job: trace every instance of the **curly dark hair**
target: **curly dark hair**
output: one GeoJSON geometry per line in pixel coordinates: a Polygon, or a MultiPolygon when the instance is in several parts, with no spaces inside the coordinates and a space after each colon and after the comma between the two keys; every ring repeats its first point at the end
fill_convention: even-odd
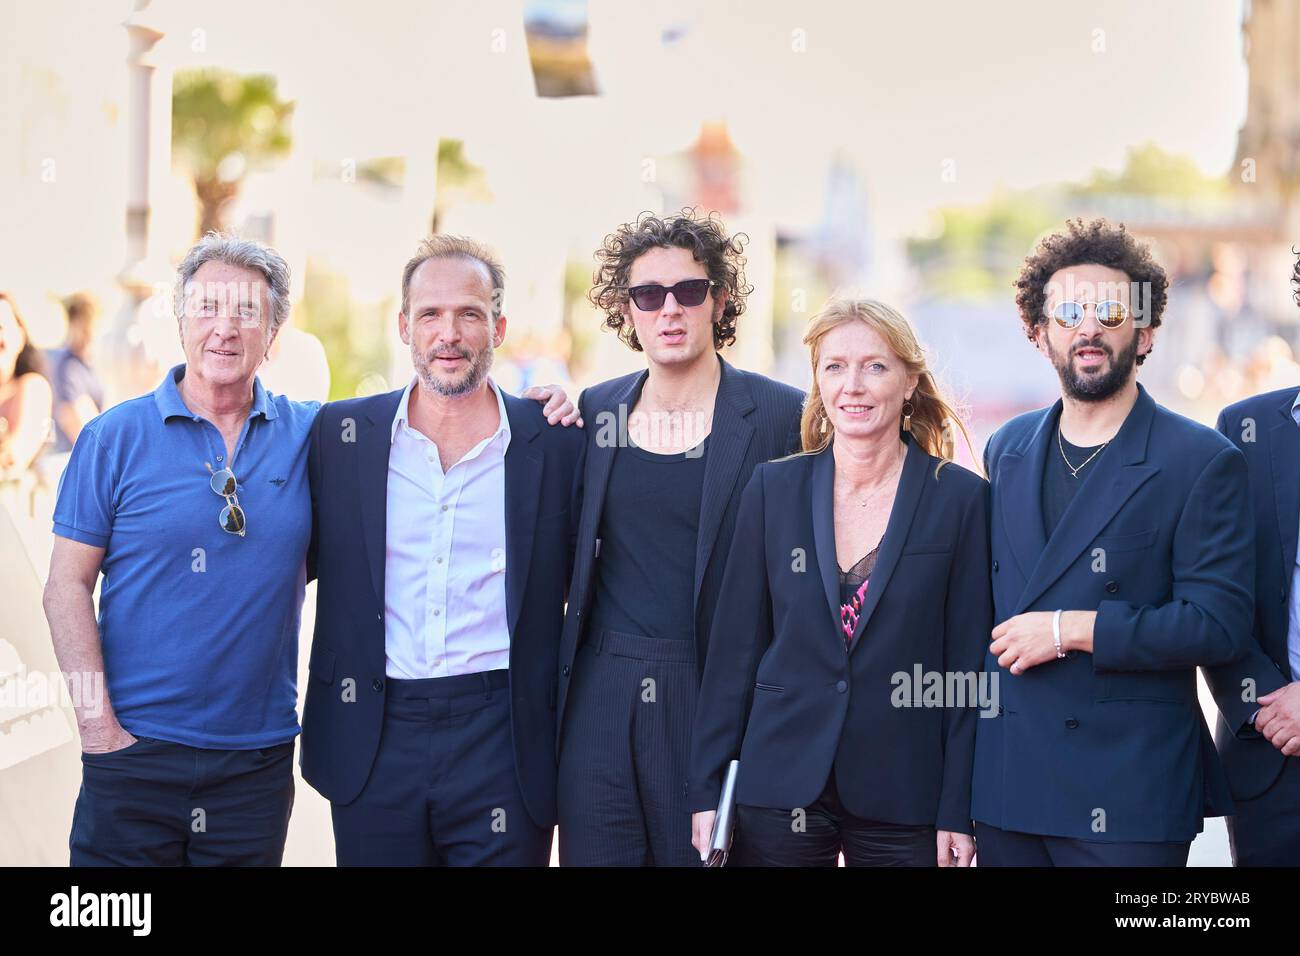
{"type": "MultiPolygon", "coordinates": [[[[1128,233],[1123,224],[1115,225],[1101,218],[1085,222],[1079,218],[1067,221],[1067,231],[1054,233],[1044,238],[1028,258],[1014,284],[1017,290],[1016,300],[1027,338],[1034,343],[1036,327],[1046,322],[1045,306],[1048,280],[1059,270],[1076,265],[1090,264],[1106,266],[1124,272],[1131,282],[1151,291],[1146,325],[1153,329],[1158,327],[1167,301],[1168,278],[1164,270],[1153,258],[1149,248],[1128,233]]],[[[1137,355],[1136,362],[1141,366],[1146,355],[1137,355]]]]}
{"type": "Polygon", "coordinates": [[[680,248],[690,250],[695,260],[705,266],[708,277],[718,284],[714,289],[723,288],[728,295],[721,315],[714,325],[713,334],[715,350],[734,343],[737,321],[745,310],[745,298],[753,289],[745,281],[743,247],[749,237],[742,232],[729,237],[715,213],[700,217],[694,208],[684,208],[679,215],[661,218],[650,212],[641,212],[634,223],[626,223],[606,237],[594,256],[598,264],[588,299],[605,314],[604,327],[614,330],[622,341],[635,351],[643,351],[632,322],[625,317],[621,307],[628,301],[628,277],[633,262],[648,251],[657,248],[680,248]]]}

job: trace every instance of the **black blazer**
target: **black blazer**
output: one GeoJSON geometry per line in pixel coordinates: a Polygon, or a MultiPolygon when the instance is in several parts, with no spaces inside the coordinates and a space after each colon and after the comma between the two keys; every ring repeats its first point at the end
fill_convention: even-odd
{"type": "Polygon", "coordinates": [[[972,800],[974,820],[1009,830],[1105,842],[1180,842],[1192,840],[1206,817],[1233,812],[1228,786],[1198,700],[1196,668],[1237,661],[1250,645],[1254,551],[1245,459],[1222,434],[1158,406],[1140,384],[1137,401],[1110,445],[1081,475],[1079,488],[1049,539],[1044,532],[1041,489],[1046,456],[1060,453],[1053,432],[1063,402],[1013,418],[990,438],[984,457],[992,485],[991,548],[996,621],[1001,622],[1026,611],[1096,610],[1093,653],[1072,652],[1014,677],[989,654],[985,667],[999,676],[1001,704],[997,718],[979,721],[972,800]]]}
{"type": "Polygon", "coordinates": [[[1290,411],[1300,389],[1293,387],[1245,399],[1222,410],[1216,428],[1239,448],[1246,458],[1249,477],[1249,499],[1256,531],[1253,640],[1245,657],[1233,664],[1205,671],[1220,711],[1215,740],[1235,799],[1248,799],[1259,795],[1275,782],[1287,758],[1248,724],[1260,697],[1292,681],[1287,643],[1292,577],[1297,555],[1297,530],[1300,523],[1300,429],[1290,411]],[[1253,681],[1254,694],[1245,694],[1247,681],[1253,681]]]}
{"type": "MultiPolygon", "coordinates": [[[[360,793],[370,773],[382,729],[385,689],[384,593],[387,477],[392,423],[401,390],[383,395],[326,404],[315,421],[309,455],[309,472],[315,518],[310,563],[318,577],[317,612],[303,722],[301,765],[303,778],[331,802],[348,804],[360,793]],[[340,681],[350,677],[355,681],[355,702],[344,701],[340,681]]],[[[577,505],[573,503],[586,444],[581,430],[547,426],[539,403],[505,394],[504,401],[512,437],[505,456],[506,613],[510,636],[509,677],[515,766],[527,811],[541,827],[555,824],[555,748],[556,660],[573,549],[577,505]]]]}
{"type": "Polygon", "coordinates": [[[738,804],[785,809],[810,806],[821,794],[833,769],[843,805],[858,818],[971,833],[970,790],[979,694],[974,690],[993,625],[988,566],[988,482],[954,463],[942,466],[907,435],[908,447],[900,482],[850,648],[841,630],[833,506],[834,457],[830,449],[759,466],[745,491],[728,561],[696,713],[688,794],[691,811],[715,809],[728,761],[739,758],[738,804]],[[921,706],[923,686],[914,686],[919,668],[922,685],[928,673],[969,675],[967,706],[921,706]]]}
{"type": "MultiPolygon", "coordinates": [[[[721,371],[705,468],[694,569],[696,663],[702,669],[728,548],[735,528],[739,494],[757,464],[790,454],[800,447],[799,427],[804,395],[800,390],[757,374],[737,369],[720,357],[721,371]]],[[[571,591],[560,652],[558,721],[562,724],[574,657],[582,637],[595,582],[599,529],[616,445],[611,439],[634,406],[648,373],[643,370],[587,388],[578,398],[588,440],[582,506],[571,591]]]]}

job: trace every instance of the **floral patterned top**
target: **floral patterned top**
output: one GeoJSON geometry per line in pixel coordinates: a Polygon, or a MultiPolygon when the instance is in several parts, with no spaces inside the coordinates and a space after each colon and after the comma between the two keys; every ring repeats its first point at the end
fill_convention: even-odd
{"type": "Polygon", "coordinates": [[[851,644],[853,634],[857,624],[869,578],[875,566],[880,544],[857,562],[847,571],[838,570],[841,604],[841,625],[846,645],[851,644]]]}

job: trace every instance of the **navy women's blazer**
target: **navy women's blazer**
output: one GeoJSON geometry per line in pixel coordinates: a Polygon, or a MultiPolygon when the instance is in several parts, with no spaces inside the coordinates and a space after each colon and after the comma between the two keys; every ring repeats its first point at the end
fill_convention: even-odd
{"type": "Polygon", "coordinates": [[[1220,713],[1216,728],[1216,742],[1235,798],[1246,800],[1261,794],[1275,782],[1287,758],[1249,724],[1259,698],[1291,682],[1287,642],[1292,578],[1297,556],[1297,533],[1300,526],[1300,429],[1291,413],[1299,390],[1293,387],[1245,399],[1222,410],[1216,428],[1239,448],[1247,461],[1256,539],[1254,639],[1246,656],[1230,665],[1206,670],[1220,713]]]}
{"type": "MultiPolygon", "coordinates": [[[[669,560],[693,560],[696,660],[702,670],[726,555],[736,523],[739,494],[757,464],[790,454],[799,448],[803,393],[792,386],[737,368],[718,355],[721,370],[705,461],[696,549],[694,556],[665,555],[669,560]]],[[[582,639],[595,585],[599,559],[599,533],[616,445],[609,437],[627,429],[625,424],[648,373],[644,370],[586,388],[578,399],[588,441],[581,512],[571,591],[560,652],[558,724],[562,724],[575,654],[582,639]]]]}
{"type": "MultiPolygon", "coordinates": [[[[309,476],[313,496],[314,528],[308,563],[318,581],[317,610],[303,720],[301,767],[304,779],[330,801],[346,805],[359,795],[371,771],[383,725],[386,673],[384,609],[388,466],[392,424],[401,395],[400,390],[381,395],[326,404],[315,421],[309,456],[309,476]],[[354,680],[354,700],[343,694],[344,678],[354,680]]],[[[512,437],[505,455],[506,617],[510,638],[508,671],[515,767],[526,808],[540,827],[555,823],[556,751],[555,747],[556,661],[572,555],[585,442],[581,429],[548,426],[539,403],[502,393],[512,437]]]]}
{"type": "Polygon", "coordinates": [[[1255,557],[1245,459],[1226,437],[1160,407],[1139,384],[1137,401],[1113,440],[1080,476],[1080,487],[1049,539],[1044,532],[1041,491],[1046,455],[1059,453],[1054,431],[1063,403],[1015,417],[993,434],[984,453],[992,487],[992,570],[997,622],[1028,611],[1095,610],[1094,651],[1047,662],[1014,677],[989,653],[986,668],[1000,677],[1000,716],[979,722],[973,792],[973,819],[1007,830],[1106,842],[1185,842],[1202,829],[1204,817],[1232,813],[1232,798],[1198,701],[1196,667],[1232,662],[1245,654],[1251,640],[1255,557]]]}
{"type": "Polygon", "coordinates": [[[692,811],[715,809],[726,764],[739,758],[738,804],[785,809],[810,806],[820,795],[833,771],[845,807],[858,818],[971,833],[970,790],[979,697],[976,685],[993,624],[988,558],[988,483],[955,463],[942,466],[907,435],[908,446],[898,489],[851,644],[846,645],[841,625],[833,508],[834,458],[831,449],[760,465],[745,490],[725,574],[696,712],[688,797],[692,811]],[[961,703],[941,696],[923,704],[923,686],[929,674],[959,676],[961,703]]]}

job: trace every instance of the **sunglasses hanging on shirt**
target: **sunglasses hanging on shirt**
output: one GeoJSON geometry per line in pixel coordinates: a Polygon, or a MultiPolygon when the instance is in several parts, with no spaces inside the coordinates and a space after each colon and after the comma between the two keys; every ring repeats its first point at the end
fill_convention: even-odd
{"type": "Polygon", "coordinates": [[[245,536],[246,517],[237,497],[237,481],[229,467],[214,471],[210,463],[204,462],[210,473],[210,486],[213,492],[225,499],[226,505],[219,514],[219,524],[224,531],[241,537],[245,536]]]}

